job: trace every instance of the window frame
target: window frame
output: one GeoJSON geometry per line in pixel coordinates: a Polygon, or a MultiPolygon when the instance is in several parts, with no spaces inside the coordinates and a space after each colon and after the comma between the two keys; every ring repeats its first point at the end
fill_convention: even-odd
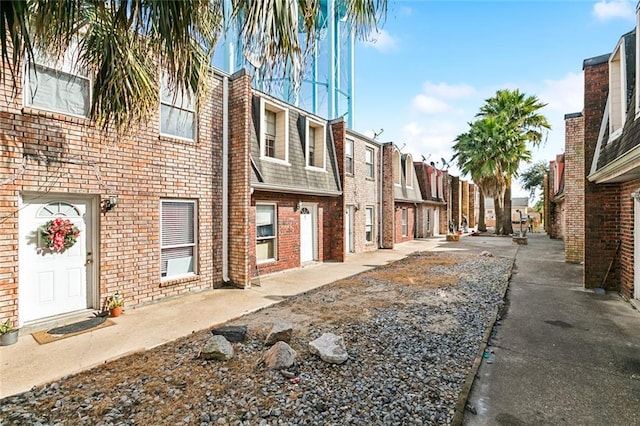
{"type": "Polygon", "coordinates": [[[625,124],[627,111],[626,98],[626,80],[625,76],[626,68],[625,45],[624,37],[614,50],[609,59],[609,98],[610,96],[609,107],[610,111],[609,118],[610,140],[615,139],[621,135],[625,124]]]}
{"type": "Polygon", "coordinates": [[[405,154],[404,159],[404,163],[405,167],[404,168],[405,186],[412,189],[413,187],[413,162],[412,158],[410,154],[405,154]]]}
{"type": "Polygon", "coordinates": [[[88,118],[91,107],[93,78],[91,74],[75,68],[75,66],[78,62],[79,46],[77,41],[72,41],[64,56],[61,60],[47,59],[40,53],[36,51],[34,53],[35,59],[33,64],[25,61],[24,71],[22,80],[23,86],[23,104],[25,108],[50,112],[84,119],[88,118]],[[36,97],[31,95],[31,71],[35,69],[37,75],[37,68],[41,68],[53,72],[53,74],[69,76],[73,79],[77,78],[86,81],[87,91],[85,110],[83,115],[76,114],[65,110],[50,108],[34,104],[32,100],[36,97]]]}
{"type": "Polygon", "coordinates": [[[162,281],[166,281],[178,279],[186,277],[194,276],[198,274],[198,253],[199,249],[198,240],[198,204],[197,200],[187,199],[166,198],[160,200],[160,276],[162,281]],[[189,243],[168,245],[163,245],[163,239],[164,219],[163,221],[164,207],[164,203],[174,203],[189,204],[193,205],[193,216],[192,220],[193,242],[189,243]],[[167,275],[168,265],[163,275],[162,270],[163,258],[163,250],[183,247],[192,247],[192,271],[181,274],[173,275],[167,275]]]}
{"type": "Polygon", "coordinates": [[[256,216],[255,228],[256,232],[255,245],[256,264],[260,264],[278,261],[278,207],[276,203],[266,202],[256,202],[255,207],[256,211],[255,218],[256,216]],[[258,211],[259,207],[271,207],[273,210],[273,236],[260,237],[258,231],[258,211]],[[271,239],[273,242],[273,257],[262,259],[258,259],[258,243],[261,241],[266,241],[271,239]]]}
{"type": "Polygon", "coordinates": [[[393,171],[393,178],[395,186],[402,186],[402,171],[401,156],[400,152],[395,148],[392,155],[393,171]]]}
{"type": "Polygon", "coordinates": [[[366,147],[365,148],[365,177],[369,179],[375,179],[375,153],[374,149],[368,146],[366,147]],[[370,152],[371,156],[371,162],[368,161],[367,156],[370,152]]]}
{"type": "Polygon", "coordinates": [[[407,237],[408,235],[408,208],[404,207],[402,208],[401,209],[401,231],[402,237],[407,237]]]}
{"type": "Polygon", "coordinates": [[[375,210],[374,206],[365,206],[365,243],[374,243],[374,234],[375,214],[375,210]],[[368,234],[370,234],[370,238],[367,237],[368,234]],[[368,222],[370,218],[370,223],[368,222]],[[370,211],[370,216],[369,214],[370,211]]]}
{"type": "Polygon", "coordinates": [[[160,82],[159,125],[160,136],[175,139],[191,142],[196,142],[198,135],[198,116],[197,105],[195,95],[189,91],[183,94],[172,91],[167,87],[167,77],[162,77],[160,82]],[[163,117],[163,106],[169,107],[171,111],[178,111],[179,114],[185,112],[193,115],[192,130],[192,137],[188,138],[180,135],[164,132],[162,128],[164,120],[163,117]],[[165,92],[168,95],[164,97],[165,92]],[[178,104],[178,100],[182,101],[178,104]]]}
{"type": "Polygon", "coordinates": [[[305,165],[307,168],[326,171],[326,124],[312,119],[310,117],[306,117],[305,124],[305,165]],[[318,155],[322,155],[322,160],[321,165],[317,165],[318,161],[311,162],[310,148],[311,134],[313,134],[314,144],[314,160],[317,160],[318,155]]]}
{"type": "Polygon", "coordinates": [[[354,175],[354,140],[347,138],[345,140],[345,174],[354,175]],[[350,150],[349,148],[350,145],[350,150]]]}
{"type": "Polygon", "coordinates": [[[260,146],[260,159],[263,160],[289,165],[289,110],[273,102],[261,97],[260,100],[260,134],[259,138],[260,146]],[[266,110],[275,113],[276,123],[276,131],[274,139],[274,156],[267,155],[266,148],[266,136],[267,132],[266,110]],[[280,148],[284,151],[283,155],[279,155],[280,148]]]}

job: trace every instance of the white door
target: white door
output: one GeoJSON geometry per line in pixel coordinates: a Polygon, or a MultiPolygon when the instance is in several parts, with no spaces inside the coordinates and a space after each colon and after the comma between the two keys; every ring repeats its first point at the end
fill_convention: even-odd
{"type": "Polygon", "coordinates": [[[347,206],[346,214],[345,219],[345,249],[346,253],[352,253],[355,251],[354,248],[354,206],[347,206]]]}
{"type": "Polygon", "coordinates": [[[433,209],[433,217],[432,224],[433,232],[433,236],[436,236],[440,234],[439,227],[439,211],[437,208],[433,209]]]}
{"type": "Polygon", "coordinates": [[[315,234],[314,230],[315,228],[314,224],[315,220],[314,210],[313,206],[307,205],[302,205],[300,212],[300,261],[301,263],[315,260],[314,252],[315,242],[315,234]]]}
{"type": "Polygon", "coordinates": [[[54,198],[41,196],[31,198],[23,197],[19,217],[19,315],[21,324],[60,314],[86,309],[90,306],[88,299],[87,259],[91,260],[91,255],[88,251],[90,236],[91,201],[69,199],[62,196],[54,198]],[[45,224],[57,218],[68,219],[80,231],[76,242],[71,247],[58,251],[48,248],[40,231],[45,224]]]}

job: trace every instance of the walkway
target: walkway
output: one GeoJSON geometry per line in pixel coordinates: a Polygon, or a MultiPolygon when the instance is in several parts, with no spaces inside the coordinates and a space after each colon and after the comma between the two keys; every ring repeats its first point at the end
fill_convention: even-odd
{"type": "Polygon", "coordinates": [[[152,348],[198,330],[206,329],[278,302],[288,297],[405,257],[411,253],[448,245],[442,236],[428,239],[412,241],[396,245],[395,249],[350,255],[345,263],[328,263],[316,264],[293,270],[274,274],[260,279],[259,284],[247,290],[235,289],[216,289],[182,296],[136,309],[127,310],[122,316],[113,319],[115,325],[40,346],[29,334],[21,335],[17,344],[0,348],[0,398],[25,391],[31,388],[92,367],[127,354],[152,348]]]}
{"type": "Polygon", "coordinates": [[[505,313],[497,323],[488,349],[492,351],[489,358],[485,358],[476,377],[468,403],[477,414],[467,411],[464,420],[464,425],[640,425],[640,314],[613,292],[602,297],[582,288],[582,266],[563,262],[563,242],[549,239],[546,234],[529,234],[529,246],[519,246],[505,313]]]}

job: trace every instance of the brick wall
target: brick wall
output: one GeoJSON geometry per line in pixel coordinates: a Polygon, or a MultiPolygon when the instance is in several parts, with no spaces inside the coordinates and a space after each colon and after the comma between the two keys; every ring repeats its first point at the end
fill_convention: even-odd
{"type": "Polygon", "coordinates": [[[620,246],[618,255],[616,258],[617,264],[613,264],[620,270],[619,277],[619,290],[623,297],[630,299],[634,297],[634,275],[635,267],[634,263],[635,243],[634,238],[635,234],[634,225],[634,208],[635,200],[632,194],[638,191],[640,187],[640,178],[632,181],[626,182],[620,185],[621,198],[620,199],[620,246]]]}
{"type": "Polygon", "coordinates": [[[461,208],[462,186],[459,177],[455,176],[451,176],[451,218],[457,231],[460,225],[462,219],[461,214],[461,208]]]}
{"type": "Polygon", "coordinates": [[[383,221],[381,225],[382,229],[382,248],[386,248],[393,249],[395,238],[396,220],[393,171],[393,145],[390,143],[382,146],[383,153],[382,200],[382,212],[383,221]]]}
{"type": "Polygon", "coordinates": [[[396,208],[394,218],[396,224],[395,229],[395,243],[400,243],[409,241],[414,239],[415,231],[416,209],[413,203],[404,203],[398,202],[395,204],[396,208]],[[407,230],[406,235],[402,236],[402,214],[404,208],[407,212],[407,230]]]}
{"type": "Polygon", "coordinates": [[[471,216],[469,208],[469,181],[461,181],[461,214],[467,217],[467,226],[470,227],[470,218],[471,216]]]}
{"type": "Polygon", "coordinates": [[[146,125],[120,136],[96,128],[89,120],[23,107],[21,84],[14,87],[10,78],[0,82],[0,135],[2,154],[0,174],[11,178],[0,186],[0,317],[17,319],[19,298],[18,221],[20,196],[27,193],[37,195],[56,194],[61,199],[71,195],[82,197],[96,206],[110,195],[118,195],[118,205],[109,212],[96,212],[95,217],[99,254],[92,256],[98,269],[95,287],[100,299],[89,304],[91,308],[99,309],[106,295],[119,291],[125,294],[128,308],[189,291],[208,288],[221,281],[221,202],[221,156],[214,154],[222,152],[222,78],[214,77],[210,99],[203,102],[198,115],[198,134],[195,142],[163,137],[159,133],[159,113],[155,114],[146,125]],[[167,198],[197,201],[198,220],[197,275],[187,278],[162,281],[160,274],[160,201],[167,198]]]}
{"type": "Polygon", "coordinates": [[[255,206],[259,203],[275,203],[277,214],[277,260],[252,265],[252,277],[289,269],[300,267],[300,213],[297,208],[299,202],[317,204],[317,261],[322,262],[330,259],[332,239],[335,235],[331,233],[333,225],[331,211],[336,212],[336,197],[325,197],[309,196],[261,191],[255,191],[252,196],[250,217],[253,221],[249,226],[252,230],[253,238],[249,247],[251,260],[255,259],[256,254],[255,235],[255,206]]]}
{"type": "MultiPolygon", "coordinates": [[[[380,207],[379,196],[380,192],[379,181],[379,170],[380,148],[378,144],[372,143],[367,143],[367,139],[353,133],[346,134],[345,121],[341,120],[333,125],[334,138],[336,145],[336,152],[340,169],[344,202],[340,212],[346,216],[347,206],[353,206],[354,210],[353,216],[353,248],[355,253],[378,250],[379,237],[379,230],[378,217],[380,213],[380,207]],[[344,141],[348,137],[353,143],[353,174],[344,173],[345,158],[344,153],[344,141]],[[374,211],[373,226],[373,238],[371,242],[366,241],[366,207],[373,207],[374,211]],[[366,148],[374,149],[374,179],[366,177],[366,148]]],[[[344,227],[345,221],[341,219],[341,224],[337,225],[342,231],[341,235],[336,237],[335,243],[341,243],[343,254],[345,250],[345,231],[344,227]]]]}
{"type": "Polygon", "coordinates": [[[468,217],[469,219],[469,228],[475,228],[477,224],[477,216],[480,212],[476,210],[480,206],[476,206],[477,192],[477,187],[473,184],[469,184],[468,199],[468,205],[469,205],[468,209],[470,213],[468,217]]]}
{"type": "Polygon", "coordinates": [[[567,262],[579,263],[584,261],[585,215],[584,199],[585,189],[585,170],[588,172],[589,168],[585,169],[584,146],[584,118],[582,114],[567,114],[565,118],[565,140],[564,175],[565,211],[571,213],[564,216],[564,227],[563,232],[565,244],[565,258],[567,262]]]}
{"type": "MultiPolygon", "coordinates": [[[[585,221],[584,284],[587,289],[600,286],[604,280],[610,259],[612,259],[616,250],[620,219],[618,210],[620,201],[619,189],[614,185],[595,184],[585,179],[584,203],[585,221]]],[[[590,170],[596,147],[598,136],[608,92],[608,61],[602,61],[588,64],[585,60],[584,73],[584,108],[583,112],[584,120],[584,169],[586,174],[590,170]]],[[[619,279],[616,268],[607,276],[607,285],[614,285],[619,279]]]]}
{"type": "Polygon", "coordinates": [[[253,259],[249,249],[250,241],[255,241],[255,227],[250,226],[251,220],[249,207],[251,198],[250,191],[250,151],[252,118],[251,113],[251,104],[252,94],[250,77],[242,71],[232,76],[230,83],[229,104],[229,137],[230,141],[229,176],[229,278],[232,283],[239,287],[249,286],[251,280],[250,265],[255,265],[255,252],[253,259]]]}

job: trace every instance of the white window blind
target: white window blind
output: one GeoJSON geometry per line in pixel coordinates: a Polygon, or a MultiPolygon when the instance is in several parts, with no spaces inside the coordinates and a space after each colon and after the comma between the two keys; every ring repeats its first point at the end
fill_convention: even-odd
{"type": "Polygon", "coordinates": [[[161,231],[161,273],[163,277],[194,272],[194,263],[196,244],[195,217],[195,203],[190,201],[162,201],[161,218],[162,222],[161,231]]]}

